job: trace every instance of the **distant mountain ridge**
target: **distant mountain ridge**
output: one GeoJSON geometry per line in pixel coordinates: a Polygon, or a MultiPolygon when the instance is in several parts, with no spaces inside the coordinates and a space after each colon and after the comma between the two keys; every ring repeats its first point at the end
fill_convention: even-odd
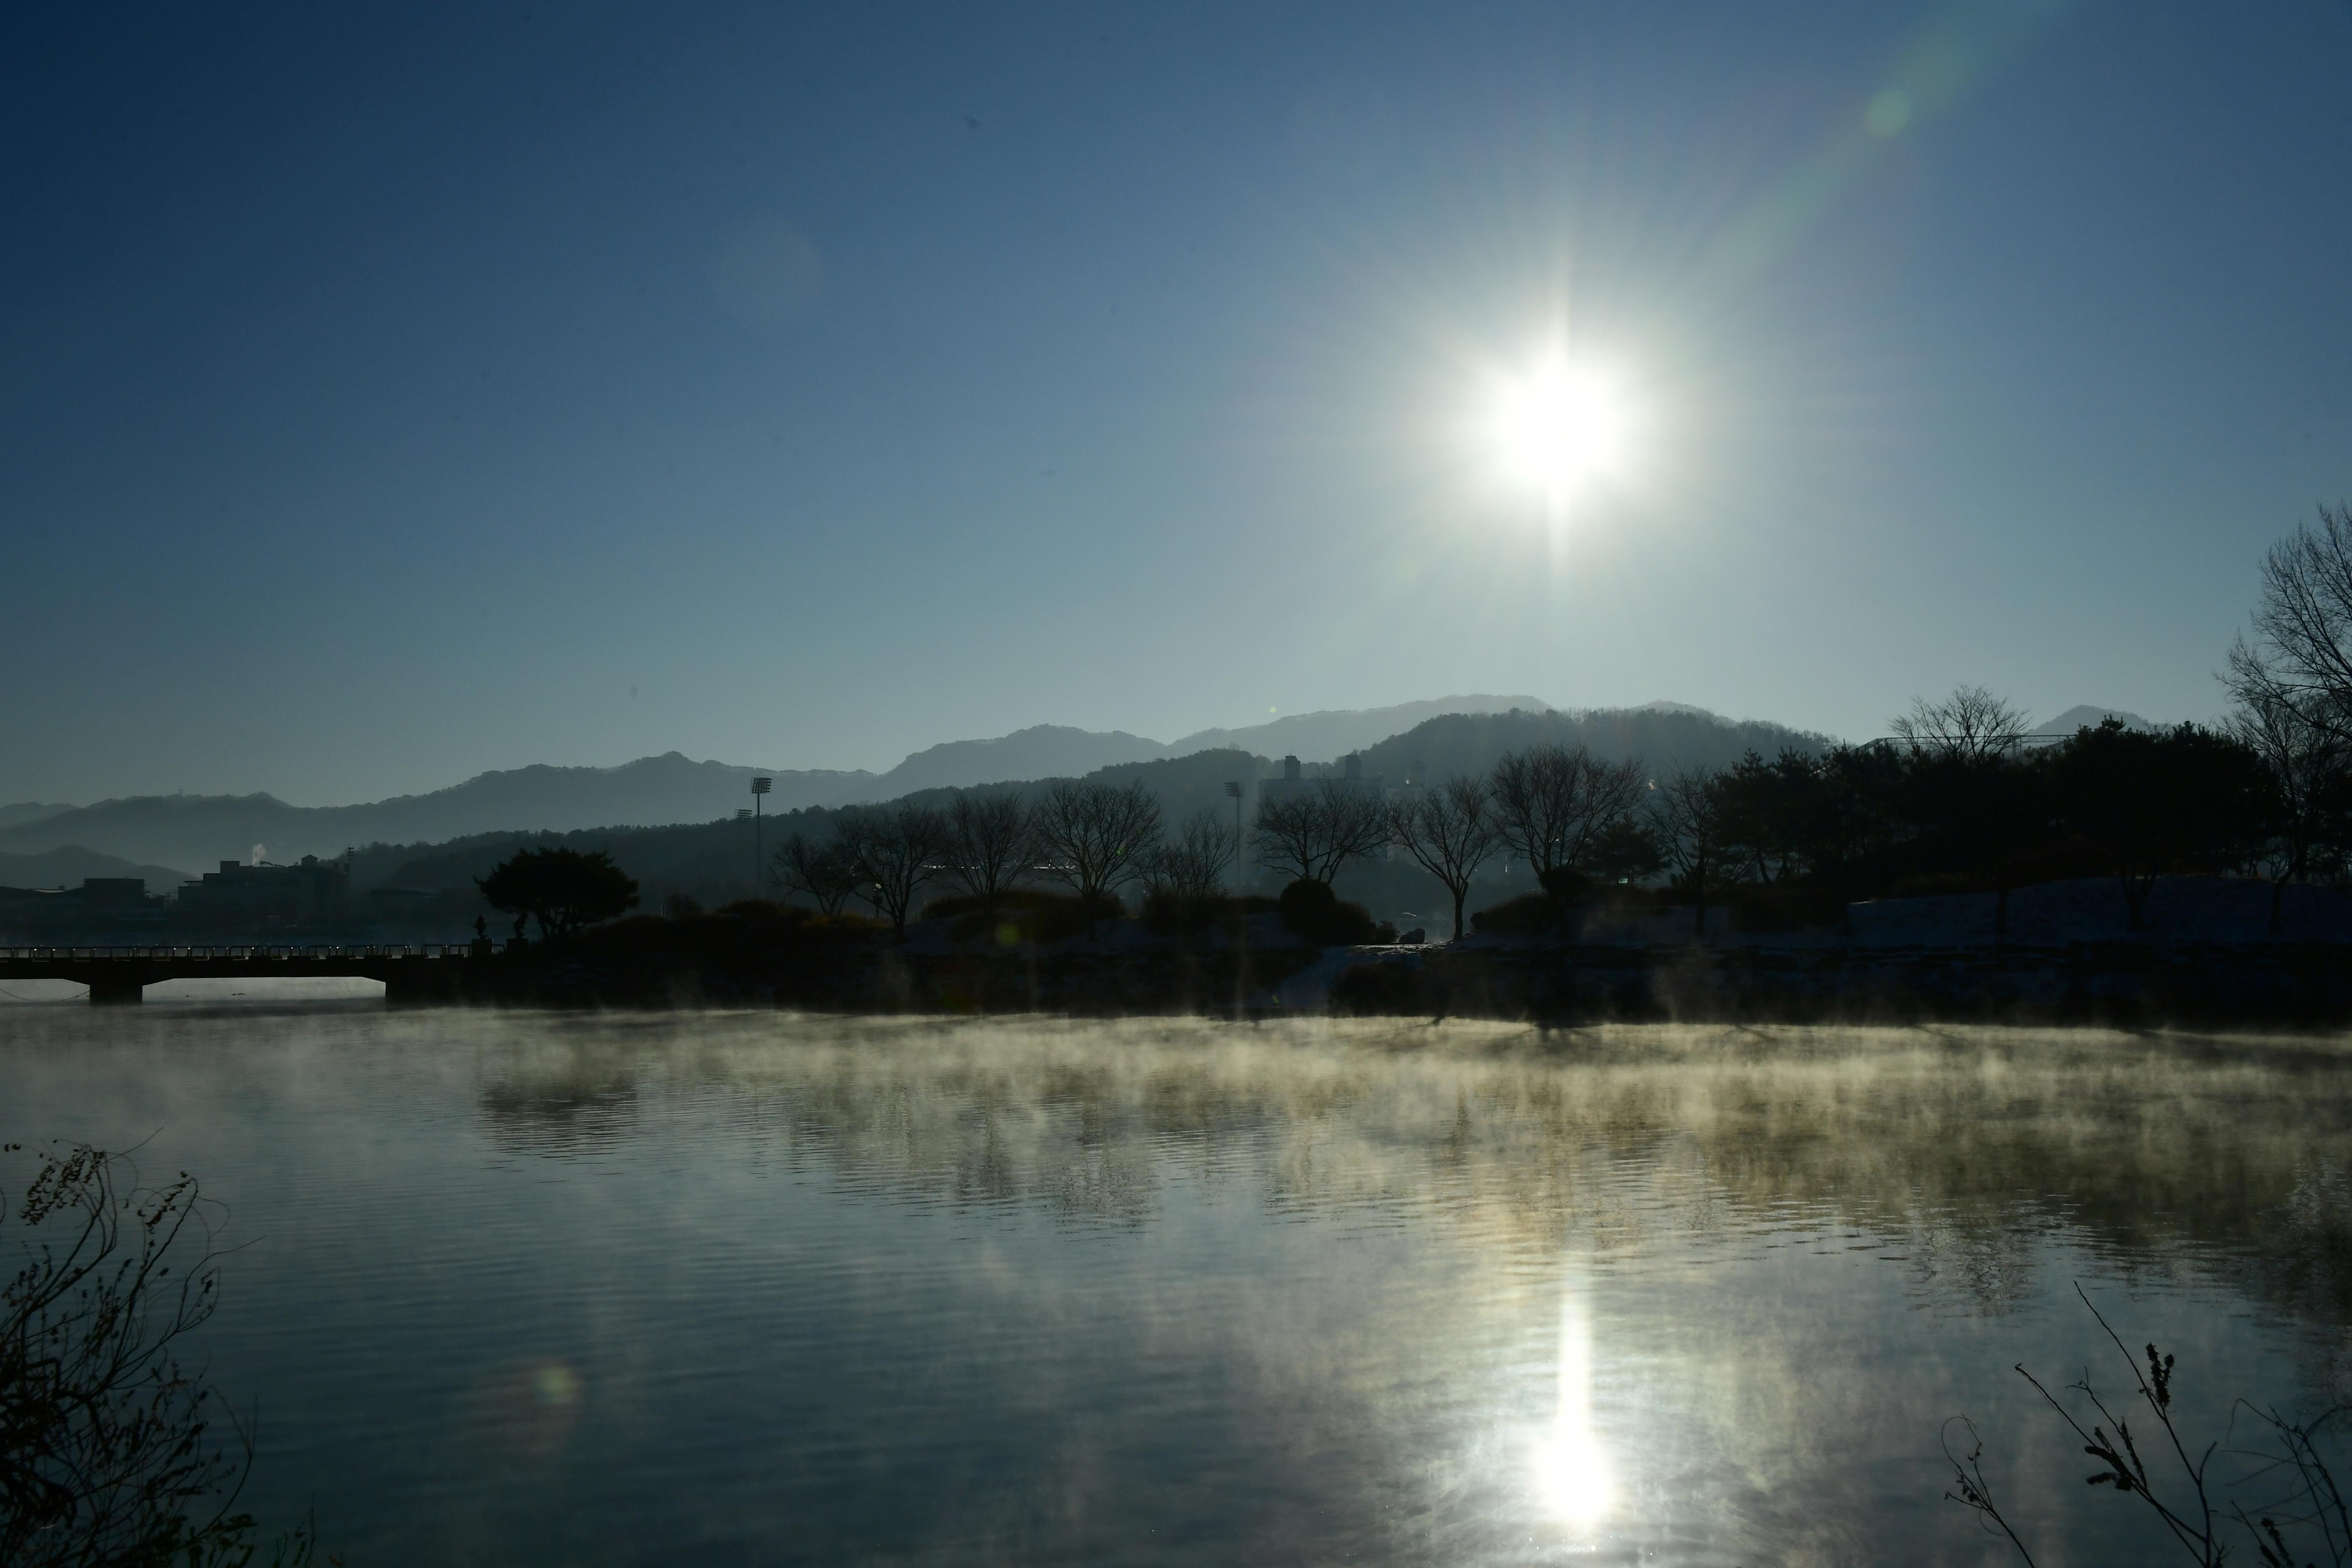
{"type": "MultiPolygon", "coordinates": [[[[257,846],[279,862],[376,843],[421,845],[497,832],[562,832],[716,822],[750,803],[749,780],[762,773],[775,781],[764,808],[771,813],[881,801],[929,790],[1091,773],[1219,752],[1221,778],[1245,759],[1297,755],[1314,764],[1364,752],[1367,771],[1400,781],[1486,767],[1500,751],[1542,740],[1581,741],[1604,756],[1640,756],[1656,766],[1729,763],[1744,751],[1820,750],[1832,739],[1760,721],[1731,721],[1691,705],[1662,700],[1628,709],[1565,710],[1533,697],[1469,694],[1358,710],[1326,710],[1278,717],[1262,724],[1197,731],[1171,744],[1124,732],[1043,724],[992,739],[946,742],[912,753],[891,770],[770,770],[666,753],[612,767],[537,765],[486,773],[446,789],[353,805],[301,808],[269,796],[142,796],[77,807],[28,804],[0,807],[0,857],[44,856],[68,849],[107,862],[103,869],[70,871],[63,859],[38,870],[0,865],[0,885],[53,885],[86,875],[142,875],[160,892],[184,873],[248,857],[257,846]],[[47,882],[8,884],[9,877],[47,877],[47,882]]],[[[2058,715],[2036,732],[2067,734],[2116,710],[2082,705],[2058,715]]],[[[2116,711],[2128,725],[2149,727],[2138,715],[2116,711]]]]}
{"type": "Polygon", "coordinates": [[[2081,728],[2095,728],[2111,717],[2119,721],[2128,729],[2146,731],[2157,728],[2149,721],[2135,713],[2084,704],[2071,708],[2032,731],[2032,735],[2071,737],[2081,728]]]}
{"type": "Polygon", "coordinates": [[[1066,726],[1038,725],[995,739],[945,742],[912,754],[884,774],[867,776],[873,781],[862,793],[844,800],[887,800],[920,790],[1065,776],[1080,776],[1106,766],[1160,759],[1176,753],[1163,743],[1121,731],[1094,732],[1066,726]]]}
{"type": "MultiPolygon", "coordinates": [[[[0,817],[0,854],[37,855],[71,847],[151,867],[207,868],[225,859],[245,860],[258,846],[268,858],[283,862],[376,843],[425,844],[496,832],[561,832],[713,822],[750,804],[749,781],[761,773],[775,780],[767,812],[890,800],[919,791],[1066,776],[1215,752],[1274,759],[1291,753],[1318,763],[1372,748],[1436,719],[1517,714],[1559,721],[1543,731],[1567,734],[1570,717],[1537,698],[1473,694],[1366,710],[1308,712],[1239,728],[1199,731],[1171,744],[1132,733],[1042,724],[993,739],[947,742],[915,752],[883,774],[859,770],[772,770],[688,758],[675,752],[612,767],[537,765],[488,772],[446,789],[352,805],[299,807],[265,794],[234,796],[158,795],[107,800],[88,806],[25,809],[13,823],[0,817]]],[[[1654,704],[1654,718],[1727,722],[1679,704],[1654,704]]],[[[1591,730],[1597,743],[1613,750],[1630,742],[1603,727],[1591,730]]],[[[1797,732],[1764,725],[1758,735],[1794,736],[1797,732]]]]}
{"type": "Polygon", "coordinates": [[[141,878],[149,894],[170,895],[191,873],[163,866],[141,865],[73,845],[32,855],[0,854],[0,887],[26,889],[77,888],[88,878],[141,878]]]}
{"type": "MultiPolygon", "coordinates": [[[[767,770],[688,759],[675,752],[609,768],[539,765],[484,773],[449,789],[348,806],[301,807],[264,794],[237,796],[150,796],[109,800],[0,828],[0,853],[37,854],[73,845],[127,858],[206,868],[224,859],[245,859],[257,845],[273,860],[290,861],[309,853],[328,857],[371,842],[429,842],[500,829],[566,831],[603,826],[710,821],[751,804],[749,780],[767,770]]],[[[776,771],[769,809],[780,810],[853,797],[875,777],[870,772],[776,771]]]]}
{"type": "Polygon", "coordinates": [[[1297,755],[1306,760],[1327,761],[1365,750],[1435,717],[1453,714],[1493,714],[1518,710],[1532,712],[1554,712],[1553,706],[1533,697],[1475,694],[1444,698],[1367,710],[1322,710],[1276,718],[1265,723],[1235,729],[1208,729],[1185,737],[1165,749],[1164,755],[1187,755],[1200,751],[1232,748],[1272,757],[1297,755]]]}
{"type": "Polygon", "coordinates": [[[280,862],[373,843],[428,843],[499,831],[567,831],[713,821],[751,804],[748,783],[756,774],[773,778],[769,813],[894,799],[921,790],[1090,773],[1101,768],[1220,750],[1219,734],[1250,740],[1320,757],[1360,749],[1434,712],[1474,710],[1536,700],[1457,697],[1358,711],[1297,715],[1238,731],[1202,732],[1173,745],[1129,733],[1042,724],[993,739],[946,742],[911,754],[889,771],[770,769],[690,759],[673,752],[612,767],[535,765],[482,773],[447,789],[351,805],[299,807],[265,794],[238,796],[157,795],[111,799],[79,807],[17,806],[14,822],[0,815],[0,853],[36,854],[71,846],[140,861],[205,868],[223,859],[247,859],[256,845],[280,862]]]}

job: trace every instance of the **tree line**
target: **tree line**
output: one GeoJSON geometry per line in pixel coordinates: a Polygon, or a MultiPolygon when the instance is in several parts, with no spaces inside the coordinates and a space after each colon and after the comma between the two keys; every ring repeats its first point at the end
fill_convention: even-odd
{"type": "MultiPolygon", "coordinates": [[[[1613,887],[1643,886],[1691,908],[1696,932],[1725,901],[1772,889],[1843,910],[1852,900],[1905,891],[1992,891],[1997,931],[2005,931],[2011,889],[2062,877],[2114,876],[2136,930],[2157,878],[2180,872],[2258,874],[2271,880],[2273,931],[2289,883],[2352,881],[2352,510],[2327,509],[2266,555],[2252,626],[2230,651],[2224,678],[2233,710],[2221,723],[2135,731],[2113,720],[2064,737],[2033,735],[2022,710],[1979,686],[1916,703],[1873,742],[1745,756],[1735,764],[1654,770],[1641,760],[1604,761],[1580,740],[1530,744],[1503,752],[1488,768],[1391,793],[1332,776],[1261,793],[1245,843],[1258,867],[1322,894],[1348,864],[1391,854],[1418,866],[1447,889],[1458,937],[1474,880],[1498,859],[1525,867],[1561,909],[1613,887]]],[[[1018,886],[1065,886],[1091,918],[1114,911],[1122,889],[1193,900],[1223,898],[1241,868],[1245,836],[1223,811],[1206,806],[1176,824],[1143,780],[1097,777],[906,799],[836,812],[828,836],[793,835],[772,857],[773,879],[832,916],[859,898],[902,936],[926,889],[946,883],[987,910],[1018,886]]],[[[636,888],[605,859],[565,854],[563,865],[511,865],[478,885],[494,907],[533,914],[551,936],[630,908],[636,888]]]]}
{"type": "Polygon", "coordinates": [[[2252,629],[2231,647],[2223,677],[2232,710],[2221,723],[2134,731],[2114,719],[2061,738],[2032,735],[2023,711],[1981,687],[1962,687],[1940,701],[1919,700],[1879,740],[1764,758],[1752,752],[1730,768],[1683,768],[1644,778],[1638,763],[1601,763],[1581,747],[1540,747],[1506,757],[1484,776],[1457,776],[1394,807],[1391,839],[1449,889],[1458,936],[1468,882],[1487,856],[1506,851],[1526,861],[1552,898],[1570,900],[1597,884],[1664,879],[1694,907],[1696,930],[1704,931],[1708,907],[1744,884],[1814,890],[1837,905],[1900,889],[1993,891],[1996,933],[2006,932],[2009,890],[2030,882],[2091,874],[2116,877],[2135,930],[2158,876],[2188,872],[2255,874],[2272,882],[2270,928],[2277,931],[2287,884],[2352,880],[2352,509],[2326,509],[2266,554],[2252,629]]]}
{"type": "MultiPolygon", "coordinates": [[[[1834,905],[1897,891],[1993,890],[1997,930],[2005,930],[2008,889],[2060,877],[2104,874],[2117,878],[2135,929],[2157,877],[2175,871],[2261,871],[2280,889],[2290,880],[2341,877],[2352,854],[2352,795],[2340,765],[2323,781],[2308,748],[2273,761],[2256,720],[2137,731],[2113,720],[2046,744],[2032,744],[2022,712],[1980,689],[1964,688],[1939,702],[1920,701],[1885,740],[1653,775],[1641,761],[1604,762],[1580,744],[1541,744],[1506,754],[1489,772],[1385,795],[1338,777],[1261,795],[1249,837],[1255,864],[1288,881],[1328,885],[1348,864],[1392,850],[1444,886],[1459,937],[1473,882],[1498,858],[1519,864],[1562,909],[1615,886],[1660,882],[1706,931],[1710,910],[1749,889],[1810,889],[1834,905]]],[[[926,888],[943,881],[986,907],[1024,882],[1055,883],[1101,910],[1129,884],[1151,894],[1210,899],[1225,892],[1242,848],[1231,822],[1202,810],[1170,833],[1156,798],[1141,784],[1066,779],[1035,794],[963,792],[946,806],[908,802],[843,812],[830,839],[793,836],[775,855],[776,879],[830,914],[860,897],[902,934],[926,888]]]]}

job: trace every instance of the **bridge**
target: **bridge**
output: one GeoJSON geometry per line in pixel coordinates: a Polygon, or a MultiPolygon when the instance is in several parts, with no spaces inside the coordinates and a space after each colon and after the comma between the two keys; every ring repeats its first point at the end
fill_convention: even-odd
{"type": "Polygon", "coordinates": [[[136,1005],[147,984],[180,979],[365,978],[383,983],[388,1004],[413,1005],[452,999],[460,993],[469,965],[490,957],[488,944],[422,944],[0,947],[0,982],[56,978],[88,986],[92,1005],[136,1005]]]}

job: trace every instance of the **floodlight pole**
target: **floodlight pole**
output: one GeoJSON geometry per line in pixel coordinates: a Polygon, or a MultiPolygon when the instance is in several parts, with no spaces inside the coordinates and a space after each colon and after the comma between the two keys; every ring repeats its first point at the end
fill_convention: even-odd
{"type": "Polygon", "coordinates": [[[762,833],[763,829],[763,800],[772,787],[772,778],[769,776],[753,776],[749,786],[755,802],[753,813],[755,837],[753,897],[760,897],[763,887],[764,870],[762,833]]]}
{"type": "Polygon", "coordinates": [[[1240,866],[1241,862],[1243,784],[1237,781],[1229,781],[1223,786],[1224,792],[1234,802],[1236,835],[1234,854],[1235,868],[1235,892],[1238,897],[1241,892],[1240,866]]]}

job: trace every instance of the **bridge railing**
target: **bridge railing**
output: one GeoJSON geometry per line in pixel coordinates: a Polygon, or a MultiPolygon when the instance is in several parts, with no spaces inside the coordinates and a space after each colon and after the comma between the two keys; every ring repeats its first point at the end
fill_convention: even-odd
{"type": "Polygon", "coordinates": [[[469,955],[469,943],[269,944],[247,943],[217,945],[0,946],[0,962],[185,961],[206,962],[331,962],[362,959],[461,959],[469,955]]]}

